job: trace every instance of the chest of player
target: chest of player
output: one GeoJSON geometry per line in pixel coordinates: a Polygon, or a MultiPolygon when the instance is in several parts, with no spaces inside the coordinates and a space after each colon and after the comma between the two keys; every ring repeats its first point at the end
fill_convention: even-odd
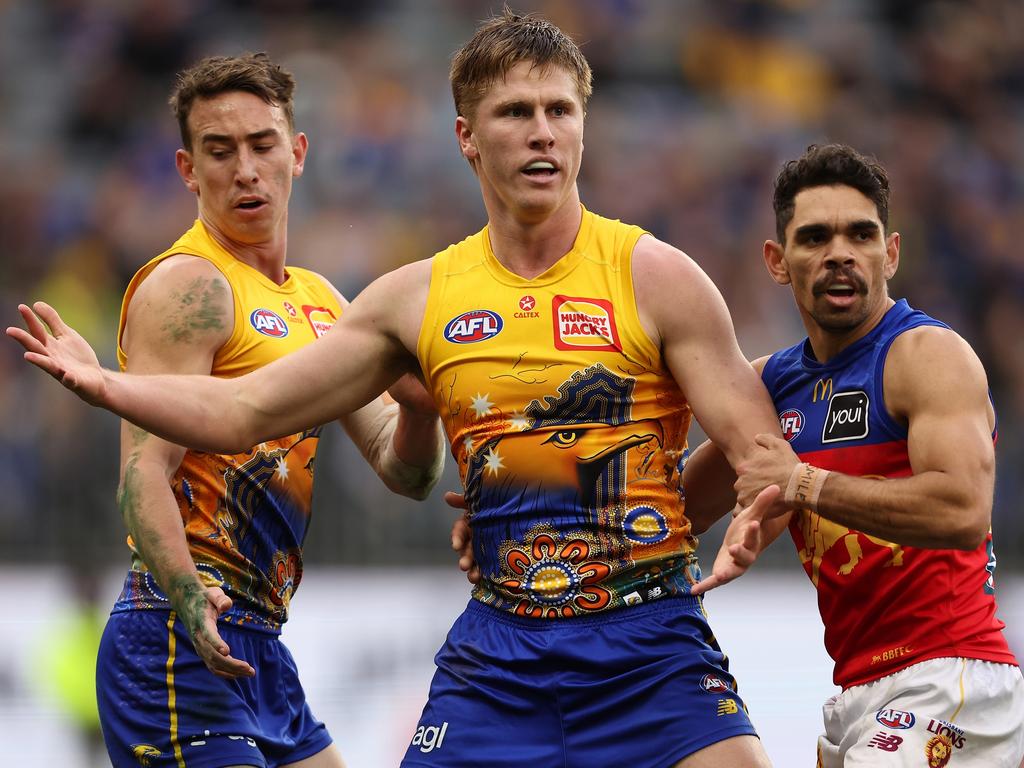
{"type": "Polygon", "coordinates": [[[869,355],[867,359],[833,369],[802,369],[782,376],[772,393],[783,436],[802,459],[819,466],[858,475],[890,476],[904,474],[909,468],[906,446],[906,430],[889,415],[885,404],[880,372],[869,355]]]}
{"type": "Polygon", "coordinates": [[[223,375],[241,375],[299,349],[321,337],[329,331],[340,315],[340,307],[331,295],[316,290],[296,290],[283,295],[267,291],[240,291],[236,290],[235,317],[232,335],[215,358],[214,372],[223,375]]]}

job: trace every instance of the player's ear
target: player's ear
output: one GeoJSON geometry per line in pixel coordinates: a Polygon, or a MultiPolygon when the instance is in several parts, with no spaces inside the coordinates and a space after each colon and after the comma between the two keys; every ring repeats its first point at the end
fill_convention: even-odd
{"type": "Polygon", "coordinates": [[[308,139],[304,133],[298,132],[292,139],[293,167],[292,175],[297,178],[302,175],[304,167],[304,163],[308,149],[308,139]]]}
{"type": "Polygon", "coordinates": [[[784,256],[784,246],[777,242],[772,240],[766,240],[763,246],[763,256],[766,267],[770,275],[775,282],[781,285],[788,285],[791,281],[787,265],[784,256]]]}
{"type": "Polygon", "coordinates": [[[175,158],[176,169],[189,191],[198,194],[199,190],[198,180],[195,173],[193,158],[191,152],[180,148],[176,151],[175,158]]]}
{"type": "Polygon", "coordinates": [[[479,152],[477,148],[473,131],[468,119],[461,115],[457,117],[455,124],[455,132],[458,140],[461,153],[472,165],[479,156],[479,152]]]}
{"type": "Polygon", "coordinates": [[[900,236],[898,232],[891,232],[886,239],[886,257],[884,267],[884,276],[886,280],[892,279],[898,269],[899,259],[900,236]]]}

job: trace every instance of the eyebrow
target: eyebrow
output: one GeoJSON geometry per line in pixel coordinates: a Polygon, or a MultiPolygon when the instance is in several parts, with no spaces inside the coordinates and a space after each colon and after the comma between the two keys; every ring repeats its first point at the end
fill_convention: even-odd
{"type": "MultiPolygon", "coordinates": [[[[806,238],[815,235],[823,235],[833,231],[831,226],[821,223],[811,223],[798,227],[794,232],[794,238],[806,238]]],[[[846,231],[859,232],[876,232],[880,230],[878,223],[870,219],[862,219],[849,222],[844,228],[846,231]]]]}
{"type": "MultiPolygon", "coordinates": [[[[278,130],[273,128],[269,128],[264,130],[248,134],[244,138],[245,141],[258,141],[267,138],[280,136],[278,130]]],[[[217,143],[230,143],[234,141],[234,137],[222,134],[204,134],[201,138],[202,144],[217,143]]]]}

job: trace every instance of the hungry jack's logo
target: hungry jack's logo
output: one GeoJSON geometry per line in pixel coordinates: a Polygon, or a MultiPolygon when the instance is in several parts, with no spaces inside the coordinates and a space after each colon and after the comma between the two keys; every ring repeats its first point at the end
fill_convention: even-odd
{"type": "Polygon", "coordinates": [[[316,337],[319,338],[326,334],[336,322],[336,317],[330,309],[323,306],[303,305],[302,310],[308,321],[316,337]]]}
{"type": "Polygon", "coordinates": [[[552,308],[555,348],[562,350],[621,351],[622,347],[617,330],[612,302],[604,299],[572,297],[558,295],[553,298],[552,308]]]}

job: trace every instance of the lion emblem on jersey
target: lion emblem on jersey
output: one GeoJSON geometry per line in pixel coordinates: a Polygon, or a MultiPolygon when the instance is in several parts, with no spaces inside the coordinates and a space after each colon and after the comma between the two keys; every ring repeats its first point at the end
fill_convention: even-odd
{"type": "Polygon", "coordinates": [[[161,756],[161,752],[154,746],[146,744],[137,744],[132,746],[132,754],[142,767],[147,767],[153,765],[153,759],[161,756]]]}
{"type": "Polygon", "coordinates": [[[952,753],[952,745],[950,741],[942,736],[934,736],[925,744],[925,752],[928,762],[929,768],[944,768],[949,761],[952,753]]]}
{"type": "Polygon", "coordinates": [[[804,543],[798,552],[803,565],[811,564],[810,576],[813,584],[818,585],[822,560],[831,552],[841,546],[844,548],[838,552],[842,561],[836,570],[839,575],[847,576],[854,572],[864,555],[859,537],[863,537],[879,547],[883,547],[889,550],[889,557],[885,567],[898,567],[903,565],[903,550],[901,546],[839,525],[806,510],[799,510],[796,519],[804,543]]]}

